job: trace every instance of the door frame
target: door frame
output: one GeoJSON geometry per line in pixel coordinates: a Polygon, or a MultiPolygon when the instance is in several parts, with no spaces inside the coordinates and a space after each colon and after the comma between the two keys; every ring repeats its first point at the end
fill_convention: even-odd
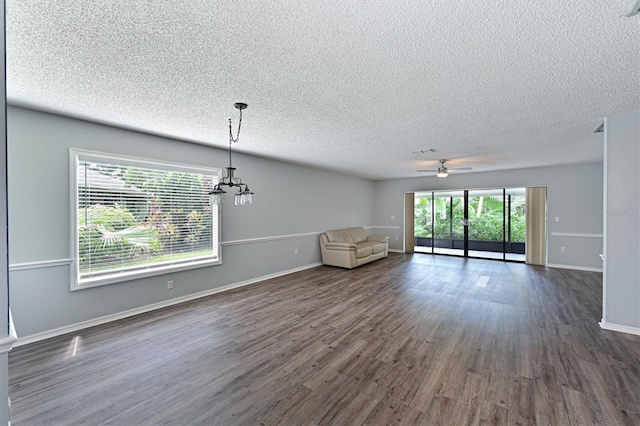
{"type": "MultiPolygon", "coordinates": [[[[511,233],[510,222],[511,224],[511,194],[507,195],[507,189],[526,188],[528,187],[500,187],[494,188],[452,189],[431,190],[406,192],[405,195],[412,194],[414,198],[414,209],[415,207],[415,195],[419,193],[431,193],[431,205],[431,253],[422,253],[425,254],[435,254],[447,256],[474,259],[497,260],[515,263],[525,263],[525,260],[506,259],[507,239],[507,233],[511,233]],[[502,189],[503,211],[503,220],[502,225],[503,229],[502,236],[502,259],[472,256],[469,255],[469,192],[485,190],[499,190],[502,189]],[[463,255],[459,255],[442,253],[436,253],[434,249],[435,232],[433,219],[435,214],[434,208],[436,204],[433,202],[436,193],[441,192],[463,191],[464,215],[463,255]],[[507,198],[510,204],[507,207],[507,198]],[[507,229],[507,222],[510,224],[507,229]]],[[[405,236],[407,231],[407,216],[405,210],[405,236]]],[[[414,223],[410,223],[411,228],[415,233],[415,228],[414,223]]],[[[406,238],[403,245],[406,253],[407,242],[406,238]]],[[[453,214],[452,207],[449,214],[453,214]]],[[[404,207],[406,211],[406,201],[404,207]]],[[[413,242],[415,245],[415,236],[413,242]]]]}

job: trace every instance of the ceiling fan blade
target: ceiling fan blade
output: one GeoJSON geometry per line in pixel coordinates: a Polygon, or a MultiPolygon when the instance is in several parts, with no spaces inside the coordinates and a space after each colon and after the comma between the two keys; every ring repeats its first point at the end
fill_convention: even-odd
{"type": "Polygon", "coordinates": [[[450,171],[460,171],[467,170],[471,170],[473,169],[469,167],[465,167],[463,168],[447,168],[449,172],[450,171]]]}
{"type": "Polygon", "coordinates": [[[425,170],[415,170],[418,172],[436,172],[439,170],[432,169],[429,169],[425,170]]]}

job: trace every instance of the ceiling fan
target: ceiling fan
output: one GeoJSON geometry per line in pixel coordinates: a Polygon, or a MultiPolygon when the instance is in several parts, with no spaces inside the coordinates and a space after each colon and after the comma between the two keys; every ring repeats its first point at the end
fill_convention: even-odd
{"type": "Polygon", "coordinates": [[[447,177],[449,171],[453,171],[472,170],[472,168],[468,167],[464,167],[460,168],[450,169],[445,166],[446,159],[442,159],[440,160],[439,160],[441,165],[437,169],[433,169],[417,170],[417,172],[436,172],[436,176],[439,177],[447,177]]]}

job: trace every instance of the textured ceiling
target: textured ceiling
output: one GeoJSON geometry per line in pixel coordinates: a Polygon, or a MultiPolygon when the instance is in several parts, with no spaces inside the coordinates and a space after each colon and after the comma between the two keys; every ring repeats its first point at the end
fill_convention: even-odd
{"type": "Polygon", "coordinates": [[[340,171],[373,179],[419,176],[414,170],[437,167],[437,158],[451,158],[450,167],[468,166],[477,171],[596,161],[602,158],[602,134],[592,134],[605,116],[640,109],[640,17],[625,17],[637,0],[546,0],[530,1],[484,0],[479,3],[457,0],[320,1],[210,0],[161,1],[7,0],[7,89],[9,103],[221,147],[227,146],[228,118],[238,119],[233,102],[247,102],[241,140],[233,149],[261,156],[340,171]],[[435,147],[437,153],[415,154],[410,153],[435,147]]]}

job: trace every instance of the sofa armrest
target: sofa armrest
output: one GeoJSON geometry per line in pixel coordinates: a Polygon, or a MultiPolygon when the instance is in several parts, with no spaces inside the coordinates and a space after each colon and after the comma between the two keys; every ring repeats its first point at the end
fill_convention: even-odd
{"type": "Polygon", "coordinates": [[[386,243],[389,239],[389,237],[385,236],[367,236],[367,241],[378,242],[386,243]]]}
{"type": "Polygon", "coordinates": [[[325,248],[330,250],[351,251],[355,251],[357,248],[356,244],[352,243],[327,242],[325,243],[324,244],[325,248]]]}

